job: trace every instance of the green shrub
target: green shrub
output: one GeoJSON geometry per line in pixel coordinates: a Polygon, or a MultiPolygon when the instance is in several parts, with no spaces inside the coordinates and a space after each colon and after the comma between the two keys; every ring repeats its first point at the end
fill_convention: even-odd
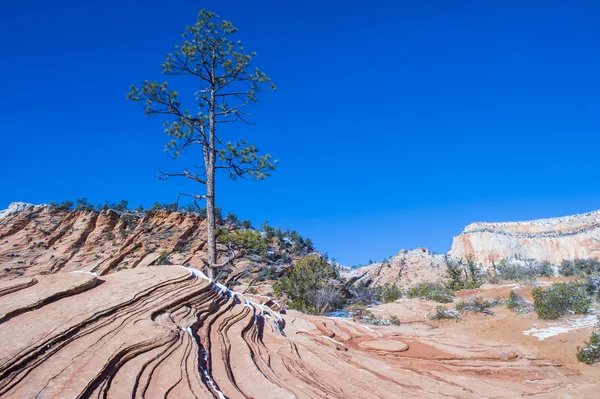
{"type": "Polygon", "coordinates": [[[271,280],[275,280],[278,278],[277,273],[277,269],[272,266],[268,266],[270,267],[265,267],[261,268],[257,274],[257,277],[256,277],[258,281],[271,280]]]}
{"type": "Polygon", "coordinates": [[[473,256],[468,256],[466,260],[467,262],[467,269],[469,274],[468,279],[465,286],[466,289],[476,289],[480,287],[483,283],[482,273],[481,268],[477,265],[475,263],[473,256]]]}
{"type": "Polygon", "coordinates": [[[513,280],[520,281],[538,277],[550,277],[554,275],[554,268],[548,261],[541,262],[531,259],[526,260],[512,259],[504,259],[495,267],[496,275],[500,280],[513,280]]]}
{"type": "Polygon", "coordinates": [[[50,208],[57,210],[60,210],[67,211],[71,210],[74,204],[72,201],[63,201],[63,202],[59,204],[54,202],[50,202],[49,204],[50,208]]]}
{"type": "Polygon", "coordinates": [[[349,305],[366,306],[371,305],[377,302],[381,301],[383,289],[382,287],[371,287],[367,285],[362,281],[359,281],[352,286],[347,288],[350,295],[348,301],[349,305]]]}
{"type": "Polygon", "coordinates": [[[450,310],[443,306],[437,306],[434,312],[429,314],[428,318],[432,320],[447,320],[454,319],[458,320],[459,312],[453,309],[450,309],[450,310]]]}
{"type": "Polygon", "coordinates": [[[586,295],[585,287],[579,283],[554,283],[552,287],[545,290],[539,287],[533,288],[532,293],[534,300],[534,308],[537,314],[540,319],[556,319],[567,314],[587,314],[591,302],[590,298],[586,295]]]}
{"type": "Polygon", "coordinates": [[[345,299],[336,285],[335,280],[338,276],[337,269],[325,258],[315,254],[306,256],[297,262],[295,266],[288,271],[287,275],[283,277],[273,285],[274,290],[279,293],[285,293],[288,297],[290,306],[303,312],[307,313],[320,315],[326,312],[343,306],[345,299]]]}
{"type": "Polygon", "coordinates": [[[584,283],[586,290],[588,294],[589,295],[599,300],[600,300],[600,277],[588,277],[585,283],[584,283]]]}
{"type": "Polygon", "coordinates": [[[445,262],[447,270],[448,281],[445,286],[454,291],[460,290],[465,288],[466,282],[466,270],[460,262],[456,262],[446,257],[445,262]]]}
{"type": "Polygon", "coordinates": [[[87,198],[81,198],[76,200],[76,205],[75,210],[78,211],[86,211],[86,212],[95,210],[94,205],[88,202],[87,198]]]}
{"type": "Polygon", "coordinates": [[[504,301],[500,299],[486,300],[478,296],[476,296],[467,301],[463,300],[459,301],[456,305],[456,310],[461,313],[467,311],[489,314],[493,314],[492,307],[497,306],[503,303],[504,301]]]}
{"type": "Polygon", "coordinates": [[[480,287],[483,283],[483,277],[481,269],[474,261],[473,257],[467,257],[465,266],[462,261],[455,261],[446,257],[445,261],[446,267],[446,271],[448,279],[446,283],[446,287],[451,290],[454,291],[465,289],[475,289],[480,287]]]}
{"type": "MultiPolygon", "coordinates": [[[[600,332],[595,331],[591,333],[590,340],[585,342],[583,347],[578,346],[576,354],[577,360],[583,363],[590,365],[597,362],[600,362],[600,332]]],[[[600,327],[600,315],[599,318],[599,322],[598,326],[600,327]]]]}
{"type": "Polygon", "coordinates": [[[585,259],[563,260],[559,268],[559,273],[564,276],[587,276],[595,274],[600,274],[600,261],[594,258],[585,259]]]}
{"type": "Polygon", "coordinates": [[[454,293],[450,290],[446,288],[443,284],[427,283],[420,283],[410,288],[408,292],[408,298],[424,298],[438,302],[443,303],[449,303],[453,301],[454,293]]]}
{"type": "Polygon", "coordinates": [[[400,298],[403,294],[402,290],[395,285],[391,284],[386,284],[382,289],[381,296],[381,300],[383,303],[387,303],[394,302],[400,298]]]}
{"type": "Polygon", "coordinates": [[[389,321],[391,325],[399,326],[401,325],[401,321],[400,320],[396,315],[392,315],[391,317],[390,315],[389,321]]]}
{"type": "Polygon", "coordinates": [[[159,265],[170,265],[171,263],[169,260],[169,254],[166,252],[164,251],[160,253],[160,254],[156,261],[155,260],[154,264],[159,265]]]}
{"type": "Polygon", "coordinates": [[[390,325],[391,322],[388,320],[380,318],[374,315],[371,311],[362,308],[356,310],[353,314],[353,321],[360,323],[363,323],[377,325],[390,325]]]}
{"type": "Polygon", "coordinates": [[[514,312],[519,313],[525,313],[529,312],[533,310],[533,308],[530,303],[520,296],[513,290],[511,290],[508,298],[505,302],[508,309],[514,312]]]}
{"type": "Polygon", "coordinates": [[[262,236],[260,232],[252,230],[241,230],[229,231],[225,229],[218,229],[216,233],[217,243],[225,245],[232,250],[239,256],[253,254],[266,258],[268,255],[268,241],[262,236]]]}
{"type": "Polygon", "coordinates": [[[600,361],[600,333],[596,332],[592,332],[589,342],[587,340],[584,347],[577,347],[577,351],[576,356],[578,361],[582,362],[586,364],[592,364],[600,361]]]}

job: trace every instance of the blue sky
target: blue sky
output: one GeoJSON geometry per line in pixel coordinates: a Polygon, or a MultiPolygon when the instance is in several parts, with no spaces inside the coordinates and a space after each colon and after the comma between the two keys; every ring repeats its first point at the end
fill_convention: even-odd
{"type": "Polygon", "coordinates": [[[192,155],[175,162],[167,160],[162,150],[166,140],[159,120],[146,118],[137,105],[124,99],[130,84],[146,79],[164,80],[159,71],[164,55],[181,41],[181,33],[204,6],[236,24],[247,50],[258,52],[256,63],[279,87],[256,109],[255,126],[233,125],[223,134],[245,138],[280,160],[280,167],[269,180],[258,182],[220,180],[217,184],[217,205],[259,225],[264,219],[312,238],[318,248],[348,265],[386,258],[403,248],[426,246],[440,253],[449,250],[453,238],[467,224],[477,220],[502,221],[566,215],[600,208],[598,148],[600,143],[600,5],[592,1],[531,2],[523,1],[302,1],[113,1],[23,1],[3,5],[0,37],[2,93],[0,100],[0,132],[4,149],[0,161],[0,208],[14,201],[40,203],[85,197],[95,203],[126,198],[133,205],[174,201],[178,192],[195,188],[182,182],[155,180],[158,168],[173,170],[194,162],[192,155]]]}

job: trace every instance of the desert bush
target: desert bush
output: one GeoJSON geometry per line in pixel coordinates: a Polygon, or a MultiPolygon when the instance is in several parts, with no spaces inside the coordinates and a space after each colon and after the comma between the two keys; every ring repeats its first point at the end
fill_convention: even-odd
{"type": "Polygon", "coordinates": [[[268,256],[268,242],[258,231],[250,230],[241,230],[229,231],[225,229],[217,229],[216,235],[217,243],[226,245],[231,251],[235,252],[237,258],[246,255],[253,254],[265,258],[268,256]]]}
{"type": "Polygon", "coordinates": [[[351,305],[364,306],[371,305],[381,300],[382,287],[371,287],[362,282],[356,282],[353,286],[348,288],[349,293],[348,304],[351,305]]]}
{"type": "Polygon", "coordinates": [[[453,301],[454,293],[450,290],[446,288],[443,284],[427,283],[420,283],[410,288],[408,292],[408,298],[424,298],[438,302],[443,303],[449,303],[453,301]]]}
{"type": "Polygon", "coordinates": [[[155,262],[156,265],[170,265],[171,263],[169,260],[169,255],[167,252],[163,251],[164,252],[161,252],[159,256],[155,262]]]}
{"type": "Polygon", "coordinates": [[[164,210],[164,206],[161,204],[157,202],[155,202],[152,207],[148,210],[148,212],[153,213],[159,211],[164,210]]]}
{"type": "Polygon", "coordinates": [[[338,276],[337,269],[329,263],[328,259],[322,257],[315,254],[306,256],[297,262],[295,266],[288,271],[286,275],[276,282],[273,287],[276,292],[286,294],[289,300],[291,307],[307,313],[320,315],[330,310],[343,306],[345,300],[335,283],[335,280],[338,276]]]}
{"type": "Polygon", "coordinates": [[[583,347],[577,347],[577,351],[576,356],[578,361],[582,362],[586,364],[592,364],[600,361],[600,332],[591,332],[590,340],[585,342],[583,347]]]}
{"type": "Polygon", "coordinates": [[[454,319],[458,320],[459,312],[453,309],[447,309],[446,307],[442,306],[437,306],[434,312],[430,313],[428,316],[429,319],[434,320],[450,320],[454,319]]]}
{"type": "Polygon", "coordinates": [[[597,299],[598,300],[600,300],[600,276],[595,276],[597,277],[588,277],[585,283],[584,284],[586,291],[590,296],[597,299]]]}
{"type": "Polygon", "coordinates": [[[486,300],[478,296],[476,296],[468,300],[462,300],[457,303],[455,309],[461,313],[467,311],[489,314],[493,314],[492,307],[497,306],[505,302],[501,299],[486,300]]]}
{"type": "MultiPolygon", "coordinates": [[[[590,365],[597,362],[600,362],[600,332],[594,330],[591,334],[589,341],[585,341],[582,347],[578,346],[576,354],[577,360],[583,363],[590,365]]],[[[600,315],[599,318],[598,327],[600,327],[600,315]]]]}
{"type": "Polygon", "coordinates": [[[312,250],[313,248],[313,243],[311,239],[310,238],[306,238],[304,242],[305,245],[307,249],[312,250]]]}
{"type": "Polygon", "coordinates": [[[357,322],[362,323],[377,325],[390,325],[391,321],[375,316],[371,311],[364,309],[357,309],[353,314],[353,321],[357,322]]]}
{"type": "Polygon", "coordinates": [[[559,273],[564,276],[587,276],[596,274],[600,274],[600,261],[594,258],[585,259],[563,260],[559,268],[559,273]]]}
{"type": "Polygon", "coordinates": [[[61,210],[66,211],[71,210],[74,204],[72,201],[63,201],[63,202],[59,204],[54,202],[50,202],[49,204],[50,208],[57,210],[61,210]]]}
{"type": "Polygon", "coordinates": [[[261,227],[262,232],[263,232],[266,239],[270,241],[271,240],[275,237],[275,229],[271,226],[270,226],[268,221],[264,221],[261,227]]]}
{"type": "Polygon", "coordinates": [[[402,297],[403,293],[402,290],[395,285],[393,284],[387,284],[382,288],[381,293],[381,301],[384,303],[388,303],[393,302],[397,300],[402,297]]]}
{"type": "Polygon", "coordinates": [[[93,204],[89,203],[87,199],[88,198],[81,198],[76,200],[76,204],[75,209],[77,211],[92,211],[95,209],[93,204]]]}
{"type": "Polygon", "coordinates": [[[222,267],[217,269],[217,272],[215,277],[215,281],[226,281],[232,271],[232,269],[227,267],[222,267]]]}
{"type": "Polygon", "coordinates": [[[258,281],[271,280],[276,280],[278,277],[276,268],[272,266],[267,266],[269,267],[264,267],[259,270],[256,277],[258,281]]]}
{"type": "Polygon", "coordinates": [[[400,320],[396,315],[391,315],[389,319],[389,323],[392,325],[399,326],[401,325],[401,321],[400,320]]]}
{"type": "Polygon", "coordinates": [[[530,303],[526,301],[523,297],[519,296],[514,290],[511,290],[507,299],[505,303],[508,309],[514,312],[519,313],[525,313],[529,312],[533,310],[533,308],[530,303]]]}
{"type": "Polygon", "coordinates": [[[466,283],[466,271],[461,263],[450,259],[446,256],[445,262],[447,270],[446,270],[448,278],[446,285],[448,288],[454,291],[460,290],[464,288],[466,283]]]}
{"type": "Polygon", "coordinates": [[[482,271],[481,267],[476,264],[472,256],[468,256],[466,259],[466,267],[468,271],[468,278],[465,285],[465,289],[475,289],[479,288],[483,284],[482,271]]]}
{"type": "Polygon", "coordinates": [[[176,212],[180,209],[177,202],[172,202],[174,203],[167,203],[163,204],[164,211],[165,210],[171,212],[176,212]]]}
{"type": "Polygon", "coordinates": [[[454,291],[465,289],[475,289],[480,287],[483,283],[483,276],[481,267],[477,265],[472,257],[466,257],[466,265],[461,261],[456,261],[447,257],[445,260],[447,278],[446,287],[451,290],[454,291]]]}
{"type": "Polygon", "coordinates": [[[240,222],[240,227],[243,229],[253,229],[253,227],[251,221],[248,219],[240,222]]]}
{"type": "Polygon", "coordinates": [[[554,275],[554,268],[548,261],[542,262],[531,259],[526,260],[512,259],[504,259],[495,267],[496,275],[500,280],[515,280],[519,281],[539,277],[550,277],[554,275]]]}
{"type": "Polygon", "coordinates": [[[532,293],[534,300],[534,308],[537,314],[540,319],[556,319],[566,314],[587,314],[591,301],[587,294],[584,286],[579,283],[554,283],[551,287],[545,290],[539,287],[533,288],[532,293]]]}

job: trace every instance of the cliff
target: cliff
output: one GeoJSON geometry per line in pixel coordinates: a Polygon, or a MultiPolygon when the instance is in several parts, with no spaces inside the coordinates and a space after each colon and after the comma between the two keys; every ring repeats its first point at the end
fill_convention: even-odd
{"type": "Polygon", "coordinates": [[[518,222],[493,223],[479,222],[468,225],[462,233],[454,238],[452,247],[449,253],[453,257],[464,258],[472,255],[476,262],[487,266],[504,258],[513,258],[534,259],[559,265],[564,259],[587,258],[593,257],[600,259],[600,211],[557,218],[552,218],[518,222]]]}

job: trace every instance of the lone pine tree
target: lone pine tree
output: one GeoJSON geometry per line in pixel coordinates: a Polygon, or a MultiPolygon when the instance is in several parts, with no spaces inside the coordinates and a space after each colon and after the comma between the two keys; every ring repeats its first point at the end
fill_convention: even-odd
{"type": "Polygon", "coordinates": [[[190,197],[197,208],[201,208],[200,201],[206,200],[207,237],[208,257],[204,260],[210,279],[215,277],[215,269],[226,265],[231,258],[217,264],[215,196],[215,175],[218,170],[224,170],[231,179],[244,178],[261,180],[269,176],[278,161],[272,161],[270,154],[260,155],[256,147],[244,141],[238,142],[225,141],[222,126],[227,123],[240,122],[249,124],[247,108],[259,102],[259,93],[276,90],[270,78],[253,65],[254,52],[245,53],[241,41],[232,39],[238,30],[228,21],[221,20],[212,12],[201,10],[195,24],[187,27],[183,35],[184,41],[181,46],[175,46],[175,52],[167,54],[161,73],[186,81],[186,85],[197,90],[188,96],[189,104],[184,108],[182,96],[178,92],[169,88],[168,82],[144,81],[140,89],[132,85],[128,98],[139,103],[145,109],[146,115],[164,117],[165,134],[171,138],[165,146],[165,152],[175,159],[191,148],[201,148],[203,163],[198,166],[189,167],[174,173],[160,171],[160,178],[165,181],[172,177],[182,177],[206,186],[205,194],[180,193],[178,199],[182,196],[190,197]]]}

